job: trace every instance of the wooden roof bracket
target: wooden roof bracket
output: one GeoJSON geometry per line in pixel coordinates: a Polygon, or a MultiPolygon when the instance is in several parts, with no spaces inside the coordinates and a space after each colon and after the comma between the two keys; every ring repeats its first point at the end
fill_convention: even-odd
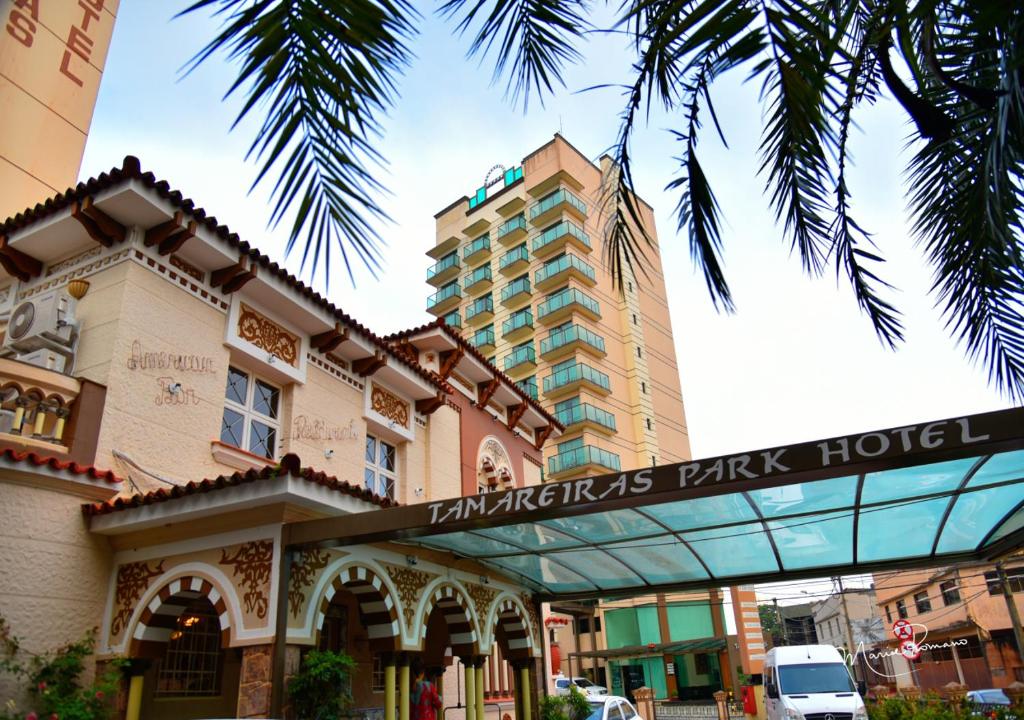
{"type": "Polygon", "coordinates": [[[249,258],[248,271],[245,267],[245,257],[244,253],[237,263],[212,271],[210,278],[211,287],[220,287],[225,294],[230,294],[239,290],[250,281],[256,277],[257,269],[255,260],[249,258]]]}
{"type": "Polygon", "coordinates": [[[440,357],[441,362],[439,374],[442,379],[447,380],[450,375],[454,370],[457,365],[465,355],[464,347],[458,346],[454,349],[449,351],[442,352],[440,357]]]}
{"type": "Polygon", "coordinates": [[[148,247],[157,246],[159,255],[163,256],[178,251],[188,239],[195,237],[197,230],[197,223],[192,219],[184,226],[184,213],[177,210],[173,219],[149,228],[145,233],[144,245],[148,247]]]}
{"type": "Polygon", "coordinates": [[[387,365],[387,357],[384,351],[375,351],[374,356],[362,358],[352,361],[351,366],[353,371],[363,378],[374,374],[379,370],[387,365]]]}
{"type": "Polygon", "coordinates": [[[508,414],[507,427],[510,430],[514,430],[519,421],[525,413],[528,407],[528,403],[525,401],[516,405],[509,406],[507,414],[508,414]]]}
{"type": "Polygon", "coordinates": [[[42,262],[9,245],[7,236],[0,234],[0,264],[6,272],[24,282],[41,274],[43,266],[42,262]]]}
{"type": "Polygon", "coordinates": [[[534,446],[538,451],[541,450],[544,444],[553,431],[554,429],[553,425],[549,424],[541,428],[535,430],[535,439],[534,446]]]}
{"type": "Polygon", "coordinates": [[[435,397],[417,400],[415,404],[416,411],[424,415],[431,415],[438,409],[445,404],[445,394],[439,391],[435,397]]]}
{"type": "Polygon", "coordinates": [[[126,239],[127,233],[125,226],[112,218],[94,205],[92,197],[86,197],[72,207],[71,214],[83,227],[91,238],[105,247],[111,247],[116,243],[122,242],[126,239]]]}
{"type": "Polygon", "coordinates": [[[325,353],[332,352],[345,341],[349,339],[349,328],[340,322],[336,322],[334,328],[328,331],[314,335],[310,339],[311,346],[315,348],[318,352],[325,353]]]}
{"type": "Polygon", "coordinates": [[[482,409],[486,407],[491,398],[497,390],[501,382],[498,377],[494,377],[491,381],[478,383],[477,388],[478,399],[476,404],[478,408],[482,409]]]}

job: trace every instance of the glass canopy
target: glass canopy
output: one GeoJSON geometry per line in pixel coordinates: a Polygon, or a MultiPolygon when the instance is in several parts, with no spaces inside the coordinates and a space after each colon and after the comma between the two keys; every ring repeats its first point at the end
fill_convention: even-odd
{"type": "Polygon", "coordinates": [[[997,557],[1024,546],[1024,407],[1002,411],[739,454],[359,514],[297,523],[287,528],[289,547],[328,546],[387,541],[409,544],[469,559],[532,590],[543,601],[631,595],[909,567],[923,567],[997,557]]]}

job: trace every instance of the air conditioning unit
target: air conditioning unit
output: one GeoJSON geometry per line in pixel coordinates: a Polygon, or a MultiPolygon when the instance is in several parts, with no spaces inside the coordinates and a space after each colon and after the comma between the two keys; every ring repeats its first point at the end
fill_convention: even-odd
{"type": "Polygon", "coordinates": [[[15,306],[10,316],[3,342],[3,348],[13,350],[20,354],[33,352],[37,350],[51,350],[66,355],[70,354],[77,335],[77,325],[74,319],[75,299],[62,290],[24,301],[15,306]]]}
{"type": "Polygon", "coordinates": [[[40,349],[29,353],[25,353],[14,355],[15,359],[21,362],[60,373],[64,373],[68,363],[68,357],[56,351],[48,349],[40,349]]]}

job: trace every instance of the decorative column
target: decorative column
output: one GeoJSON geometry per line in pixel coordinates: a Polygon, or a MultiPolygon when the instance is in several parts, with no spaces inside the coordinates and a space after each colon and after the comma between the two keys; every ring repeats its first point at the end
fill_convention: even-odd
{"type": "Polygon", "coordinates": [[[384,716],[385,720],[396,720],[396,659],[393,653],[385,653],[382,657],[384,668],[384,716]]]}
{"type": "Polygon", "coordinates": [[[144,686],[144,674],[151,663],[147,660],[134,658],[129,660],[125,671],[129,678],[129,683],[125,715],[125,720],[140,720],[144,686]]]}
{"type": "Polygon", "coordinates": [[[263,717],[269,716],[271,696],[273,646],[268,644],[242,647],[242,661],[238,689],[237,712],[238,718],[263,717]]]}
{"type": "Polygon", "coordinates": [[[398,660],[398,685],[399,683],[398,716],[399,720],[409,720],[410,710],[410,659],[408,653],[401,653],[398,660]]]}
{"type": "Polygon", "coordinates": [[[24,395],[20,395],[15,402],[16,407],[14,417],[12,423],[11,434],[21,434],[22,426],[24,422],[26,412],[31,400],[30,398],[24,395]]]}
{"type": "Polygon", "coordinates": [[[476,720],[476,693],[475,684],[476,674],[474,664],[474,658],[470,657],[460,658],[464,666],[465,702],[465,716],[466,720],[476,720]]]}
{"type": "MultiPolygon", "coordinates": [[[[484,669],[485,657],[479,656],[474,659],[475,687],[475,716],[476,720],[485,720],[484,685],[484,669]]],[[[467,715],[467,720],[471,720],[467,715]]]]}
{"type": "Polygon", "coordinates": [[[61,407],[56,410],[56,415],[57,419],[55,425],[53,435],[54,439],[59,442],[62,438],[67,418],[70,416],[70,412],[67,408],[61,407]]]}
{"type": "Polygon", "coordinates": [[[532,698],[529,663],[523,663],[519,669],[520,693],[522,697],[522,716],[520,720],[531,720],[532,712],[532,698]]]}

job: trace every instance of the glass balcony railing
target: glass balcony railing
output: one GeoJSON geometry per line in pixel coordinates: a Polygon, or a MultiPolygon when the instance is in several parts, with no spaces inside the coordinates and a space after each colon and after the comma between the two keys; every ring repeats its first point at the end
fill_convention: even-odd
{"type": "Polygon", "coordinates": [[[619,456],[595,446],[586,445],[558,453],[548,459],[548,475],[555,475],[588,465],[594,464],[617,472],[621,469],[619,456]]]}
{"type": "Polygon", "coordinates": [[[428,303],[428,310],[436,306],[453,297],[461,297],[461,293],[457,281],[445,286],[429,298],[428,303]]]}
{"type": "Polygon", "coordinates": [[[521,293],[529,294],[531,290],[529,278],[524,276],[515,280],[508,284],[502,289],[501,296],[501,301],[504,302],[521,293]]]}
{"type": "Polygon", "coordinates": [[[502,224],[495,232],[495,239],[500,241],[510,234],[519,231],[527,231],[527,225],[524,214],[519,214],[502,224]]]}
{"type": "Polygon", "coordinates": [[[472,257],[483,251],[489,251],[490,247],[490,239],[488,233],[472,241],[463,251],[463,259],[467,261],[472,257]]]}
{"type": "Polygon", "coordinates": [[[577,324],[570,324],[551,331],[546,338],[542,339],[540,349],[542,355],[576,341],[580,341],[605,354],[605,343],[602,337],[582,326],[577,324]]]}
{"type": "Polygon", "coordinates": [[[562,203],[566,203],[577,209],[581,214],[586,215],[586,204],[577,196],[564,188],[559,189],[543,198],[531,207],[530,212],[530,219],[534,219],[562,203]]]}
{"type": "Polygon", "coordinates": [[[535,376],[532,376],[516,383],[517,387],[526,392],[529,397],[534,400],[538,400],[538,388],[535,376]]]}
{"type": "Polygon", "coordinates": [[[535,349],[531,341],[530,345],[521,346],[516,348],[504,357],[503,362],[503,367],[506,372],[527,363],[536,364],[535,349]]]}
{"type": "Polygon", "coordinates": [[[494,309],[492,296],[489,294],[476,300],[466,309],[465,318],[468,321],[482,313],[488,312],[493,313],[494,309]]]}
{"type": "Polygon", "coordinates": [[[535,274],[534,283],[538,286],[542,285],[546,280],[555,276],[572,268],[577,270],[591,281],[596,283],[596,274],[594,268],[577,256],[572,254],[565,254],[547,263],[539,270],[535,274]]]}
{"type": "Polygon", "coordinates": [[[529,262],[529,255],[527,247],[525,243],[514,248],[505,253],[501,258],[499,262],[499,270],[503,270],[508,267],[522,261],[529,262]]]}
{"type": "Polygon", "coordinates": [[[537,311],[538,319],[573,304],[579,304],[595,316],[600,318],[600,307],[597,301],[576,288],[567,288],[551,296],[538,306],[537,311]]]}
{"type": "Polygon", "coordinates": [[[476,332],[471,339],[471,344],[477,348],[488,346],[494,347],[495,343],[495,334],[492,327],[488,327],[476,332]]]}
{"type": "Polygon", "coordinates": [[[522,328],[533,328],[533,315],[530,309],[526,309],[521,311],[514,313],[506,320],[502,324],[502,333],[503,337],[508,335],[522,328]]]}
{"type": "Polygon", "coordinates": [[[546,393],[576,382],[587,381],[610,392],[610,379],[608,375],[584,363],[575,362],[567,366],[557,366],[554,372],[543,379],[543,389],[546,393]]]}
{"type": "Polygon", "coordinates": [[[568,220],[563,220],[554,226],[546,230],[538,236],[533,239],[532,246],[532,250],[534,255],[556,241],[568,235],[576,239],[588,248],[592,247],[587,234],[576,224],[568,220]]]}
{"type": "Polygon", "coordinates": [[[616,430],[615,416],[611,413],[588,403],[579,403],[575,405],[555,412],[555,417],[562,425],[566,427],[583,422],[592,422],[612,431],[616,430]]]}
{"type": "Polygon", "coordinates": [[[454,328],[462,328],[461,317],[459,311],[455,311],[444,316],[443,321],[448,325],[454,328]]]}
{"type": "Polygon", "coordinates": [[[428,269],[427,280],[429,281],[436,276],[451,268],[458,267],[459,261],[457,252],[452,252],[441,259],[430,268],[428,269]]]}
{"type": "Polygon", "coordinates": [[[491,268],[489,264],[486,264],[465,275],[463,282],[463,287],[464,291],[468,291],[472,287],[484,281],[489,281],[492,279],[491,268]]]}

